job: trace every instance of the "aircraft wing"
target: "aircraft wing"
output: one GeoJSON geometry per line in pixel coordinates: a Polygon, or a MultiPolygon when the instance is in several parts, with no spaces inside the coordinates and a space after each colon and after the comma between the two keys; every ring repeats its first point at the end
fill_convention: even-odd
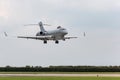
{"type": "Polygon", "coordinates": [[[78,37],[64,37],[64,39],[69,39],[76,38],[78,37]]]}
{"type": "Polygon", "coordinates": [[[53,40],[53,38],[49,36],[35,36],[31,37],[33,36],[29,37],[23,36],[19,36],[16,38],[23,38],[30,39],[43,40],[53,40]]]}
{"type": "MultiPolygon", "coordinates": [[[[30,39],[43,40],[55,40],[53,37],[49,36],[35,36],[31,37],[21,36],[16,37],[19,38],[23,38],[30,39]]],[[[78,37],[76,37],[64,37],[58,40],[68,39],[76,38],[78,37]]]]}

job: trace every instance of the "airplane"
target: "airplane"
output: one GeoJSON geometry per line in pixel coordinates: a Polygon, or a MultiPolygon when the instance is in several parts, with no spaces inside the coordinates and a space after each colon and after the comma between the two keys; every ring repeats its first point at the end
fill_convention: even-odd
{"type": "MultiPolygon", "coordinates": [[[[42,40],[44,44],[48,44],[47,43],[48,40],[52,40],[55,41],[56,44],[60,43],[59,42],[59,40],[61,40],[65,41],[67,39],[76,38],[78,37],[66,37],[64,36],[68,34],[68,31],[64,28],[63,28],[60,26],[57,27],[57,29],[49,31],[46,31],[44,27],[43,26],[43,25],[47,25],[48,24],[42,24],[44,23],[40,22],[38,24],[40,28],[40,31],[36,33],[36,36],[31,36],[33,37],[29,36],[17,36],[17,38],[22,38],[31,39],[42,40]]],[[[8,36],[6,32],[4,32],[5,36],[8,36]]],[[[33,25],[35,25],[34,23],[33,25]]],[[[48,25],[48,26],[49,26],[50,25],[48,25]]]]}

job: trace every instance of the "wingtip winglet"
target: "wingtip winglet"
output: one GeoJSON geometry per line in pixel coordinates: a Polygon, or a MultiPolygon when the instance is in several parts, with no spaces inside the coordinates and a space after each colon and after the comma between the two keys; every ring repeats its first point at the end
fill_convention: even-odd
{"type": "Polygon", "coordinates": [[[86,35],[85,31],[83,35],[84,35],[85,38],[86,35]]]}
{"type": "Polygon", "coordinates": [[[4,33],[5,37],[8,37],[8,35],[5,31],[4,33]]]}

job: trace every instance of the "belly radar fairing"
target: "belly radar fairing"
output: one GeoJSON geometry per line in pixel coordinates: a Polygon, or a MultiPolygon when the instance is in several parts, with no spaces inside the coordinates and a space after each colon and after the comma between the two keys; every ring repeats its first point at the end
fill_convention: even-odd
{"type": "Polygon", "coordinates": [[[67,39],[76,38],[78,37],[66,37],[64,36],[68,34],[68,31],[64,28],[63,28],[60,26],[57,27],[57,29],[49,31],[46,31],[44,27],[42,26],[45,25],[41,22],[38,23],[40,24],[38,24],[40,28],[40,31],[35,34],[37,35],[32,37],[26,36],[18,36],[18,38],[25,38],[30,39],[43,40],[44,44],[46,44],[48,40],[52,40],[55,41],[56,44],[60,43],[59,42],[59,40],[64,40],[65,41],[67,39]]]}

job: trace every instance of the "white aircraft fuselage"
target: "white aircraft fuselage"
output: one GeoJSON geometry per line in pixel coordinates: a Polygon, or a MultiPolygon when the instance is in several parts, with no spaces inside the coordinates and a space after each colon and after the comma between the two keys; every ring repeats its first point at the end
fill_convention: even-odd
{"type": "Polygon", "coordinates": [[[54,38],[56,39],[54,40],[60,40],[60,39],[64,40],[64,36],[68,34],[68,31],[66,29],[59,26],[59,28],[58,26],[56,30],[47,31],[43,32],[39,31],[36,35],[37,36],[50,36],[54,38]]]}

